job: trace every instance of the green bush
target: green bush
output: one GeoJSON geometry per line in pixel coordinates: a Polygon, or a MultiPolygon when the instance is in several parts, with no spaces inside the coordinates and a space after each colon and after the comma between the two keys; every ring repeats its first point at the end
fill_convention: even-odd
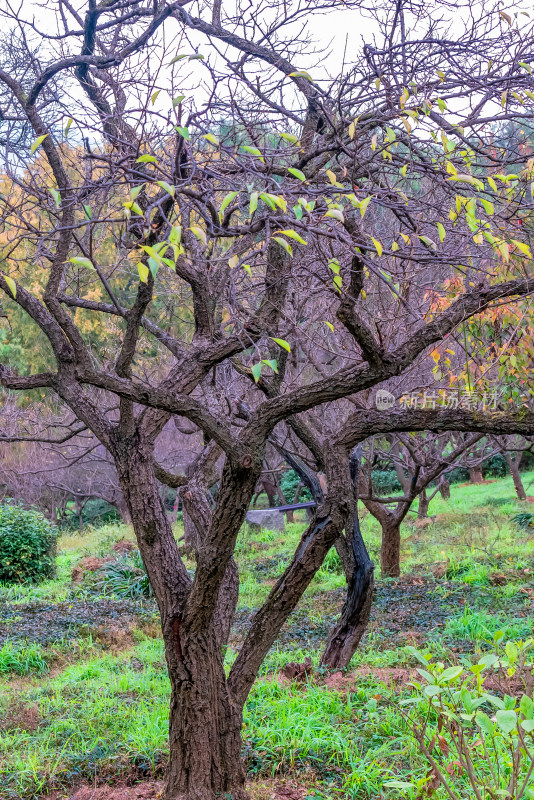
{"type": "MultiPolygon", "coordinates": [[[[287,503],[290,504],[293,502],[297,488],[300,482],[300,476],[292,469],[285,472],[282,477],[280,482],[280,486],[287,503]]],[[[305,486],[301,489],[298,502],[306,502],[312,500],[311,491],[305,486]]]]}
{"type": "Polygon", "coordinates": [[[38,582],[54,576],[57,535],[56,530],[41,513],[12,504],[1,504],[0,509],[0,582],[9,583],[23,583],[38,582]]]}

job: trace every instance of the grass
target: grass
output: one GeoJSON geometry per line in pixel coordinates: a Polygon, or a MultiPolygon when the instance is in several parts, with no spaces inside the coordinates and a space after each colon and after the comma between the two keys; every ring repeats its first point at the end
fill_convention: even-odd
{"type": "MultiPolygon", "coordinates": [[[[331,552],[264,662],[246,707],[244,735],[246,760],[250,775],[265,779],[290,774],[324,800],[399,797],[398,790],[383,785],[390,779],[422,778],[426,770],[398,701],[410,695],[410,686],[393,683],[390,671],[412,669],[415,663],[408,644],[430,649],[444,662],[457,661],[460,654],[484,650],[494,631],[503,630],[507,638],[524,638],[532,633],[531,605],[534,594],[534,564],[531,554],[531,532],[518,530],[509,520],[516,513],[532,506],[515,501],[512,480],[507,478],[483,486],[453,486],[449,503],[436,496],[430,507],[433,523],[425,528],[416,527],[414,514],[402,528],[402,582],[378,580],[371,626],[348,670],[360,670],[352,681],[344,677],[340,689],[318,668],[322,647],[343,603],[345,581],[337,553],[331,552]],[[302,662],[309,655],[317,672],[309,684],[287,684],[278,675],[288,661],[302,662]],[[447,562],[447,576],[435,580],[428,565],[447,562]]],[[[35,641],[7,641],[0,647],[0,708],[9,724],[0,723],[0,797],[4,800],[31,800],[54,789],[103,776],[159,776],[166,761],[169,687],[161,638],[145,635],[141,621],[127,643],[111,648],[96,630],[42,646],[35,641]],[[32,711],[31,726],[20,709],[32,711]]],[[[60,538],[57,578],[37,586],[0,587],[0,626],[13,631],[29,610],[46,603],[52,611],[76,602],[69,581],[73,566],[85,555],[107,556],[116,540],[134,537],[126,526],[111,525],[81,533],[68,533],[60,538]]],[[[229,670],[254,609],[263,601],[289,561],[304,528],[303,515],[282,534],[268,531],[252,536],[246,528],[240,533],[236,553],[241,579],[238,613],[225,663],[229,670]]],[[[362,531],[376,562],[380,535],[376,520],[363,513],[362,531]]],[[[523,475],[526,488],[534,482],[534,472],[523,475]]]]}

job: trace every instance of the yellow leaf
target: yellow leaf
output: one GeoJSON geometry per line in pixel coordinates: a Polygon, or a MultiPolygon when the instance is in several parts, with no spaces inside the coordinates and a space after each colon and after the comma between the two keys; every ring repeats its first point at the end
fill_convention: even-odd
{"type": "Polygon", "coordinates": [[[373,237],[371,237],[376,250],[379,256],[381,256],[383,252],[383,248],[382,245],[379,240],[378,240],[373,237]]]}
{"type": "Polygon", "coordinates": [[[324,324],[333,332],[334,332],[334,327],[332,323],[326,320],[323,320],[324,324]]]}
{"type": "Polygon", "coordinates": [[[236,254],[229,259],[228,263],[230,268],[233,269],[236,267],[239,261],[239,256],[236,254]]]}
{"type": "Polygon", "coordinates": [[[38,137],[32,144],[30,150],[30,155],[33,155],[34,153],[37,149],[42,143],[48,135],[49,134],[45,134],[43,135],[38,137]]]}
{"type": "Polygon", "coordinates": [[[149,269],[146,265],[141,262],[138,262],[137,267],[139,275],[140,281],[144,283],[148,283],[148,277],[150,273],[149,269]]]}
{"type": "Polygon", "coordinates": [[[332,170],[327,169],[326,172],[327,176],[328,176],[331,183],[331,184],[335,185],[337,182],[337,178],[335,174],[332,170]]]}
{"type": "Polygon", "coordinates": [[[206,232],[201,228],[197,226],[191,226],[190,228],[191,232],[195,235],[195,237],[205,245],[207,244],[207,239],[206,232]]]}
{"type": "Polygon", "coordinates": [[[4,279],[14,299],[15,297],[16,299],[16,293],[17,293],[15,281],[13,279],[6,275],[4,275],[4,279]]]}

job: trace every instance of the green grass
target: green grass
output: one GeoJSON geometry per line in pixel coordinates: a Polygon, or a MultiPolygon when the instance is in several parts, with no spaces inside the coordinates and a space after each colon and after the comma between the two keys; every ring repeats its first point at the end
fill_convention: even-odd
{"type": "MultiPolygon", "coordinates": [[[[482,486],[453,486],[449,503],[437,496],[431,503],[432,525],[418,529],[413,514],[402,528],[402,569],[409,576],[405,585],[381,580],[377,569],[377,599],[370,628],[350,666],[363,671],[340,691],[323,685],[323,671],[317,670],[325,639],[343,604],[345,580],[337,554],[332,550],[265,661],[245,709],[245,756],[250,774],[268,778],[289,773],[316,790],[316,797],[337,799],[397,798],[399,792],[384,787],[384,781],[424,776],[425,767],[398,702],[411,688],[393,683],[388,670],[415,666],[403,631],[417,632],[422,620],[419,590],[429,602],[429,624],[420,629],[420,648],[429,648],[444,662],[457,660],[457,642],[462,653],[483,649],[495,631],[503,630],[507,638],[524,638],[532,633],[530,609],[534,578],[531,531],[520,531],[509,520],[518,511],[532,506],[516,502],[510,477],[482,486]],[[319,684],[286,684],[275,676],[290,661],[302,662],[309,655],[319,684]],[[447,576],[434,582],[428,565],[448,560],[447,576]],[[416,588],[413,601],[409,599],[410,586],[416,588]]],[[[158,775],[166,761],[169,687],[161,638],[148,638],[141,630],[134,632],[134,645],[119,652],[107,652],[97,638],[61,641],[45,648],[33,643],[6,642],[0,650],[0,712],[23,706],[36,709],[42,724],[30,730],[16,725],[0,726],[0,797],[4,800],[28,800],[56,787],[94,780],[96,775],[158,775]]],[[[241,581],[237,623],[225,663],[229,670],[249,621],[287,565],[305,527],[303,513],[283,534],[267,531],[252,536],[246,527],[239,536],[236,552],[241,581]]],[[[131,529],[120,524],[63,535],[59,542],[58,577],[41,585],[0,587],[0,614],[2,604],[57,603],[71,598],[70,576],[73,566],[85,555],[107,556],[116,540],[133,537],[131,529]]],[[[364,512],[361,529],[377,564],[380,532],[377,522],[364,512]]],[[[534,482],[534,473],[524,474],[525,487],[534,482]]]]}

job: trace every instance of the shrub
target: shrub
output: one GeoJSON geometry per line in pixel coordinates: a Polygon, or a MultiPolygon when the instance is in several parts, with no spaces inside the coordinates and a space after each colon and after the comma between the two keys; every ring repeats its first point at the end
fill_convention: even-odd
{"type": "Polygon", "coordinates": [[[372,482],[375,492],[382,495],[387,494],[394,494],[402,492],[402,487],[395,472],[391,470],[372,470],[372,482]]]}
{"type": "Polygon", "coordinates": [[[461,798],[502,798],[506,800],[521,800],[534,797],[532,776],[534,769],[534,704],[532,690],[534,639],[505,643],[503,631],[494,634],[491,650],[473,664],[464,659],[462,664],[447,667],[412,648],[408,648],[424,668],[418,670],[420,678],[412,684],[418,692],[409,700],[401,701],[401,705],[413,705],[413,710],[408,721],[416,744],[428,767],[426,775],[415,782],[391,781],[385,786],[416,792],[418,797],[431,796],[439,792],[438,797],[461,798]]]}
{"type": "Polygon", "coordinates": [[[1,504],[0,509],[0,582],[11,583],[23,583],[38,582],[54,576],[57,536],[56,528],[50,524],[42,514],[34,510],[29,510],[14,504],[1,504]]]}
{"type": "MultiPolygon", "coordinates": [[[[292,469],[285,472],[282,477],[280,483],[281,489],[288,504],[292,503],[296,492],[300,482],[300,478],[296,472],[292,469]]],[[[306,502],[311,500],[312,498],[310,490],[305,485],[301,490],[299,496],[299,502],[306,502]]]]}

